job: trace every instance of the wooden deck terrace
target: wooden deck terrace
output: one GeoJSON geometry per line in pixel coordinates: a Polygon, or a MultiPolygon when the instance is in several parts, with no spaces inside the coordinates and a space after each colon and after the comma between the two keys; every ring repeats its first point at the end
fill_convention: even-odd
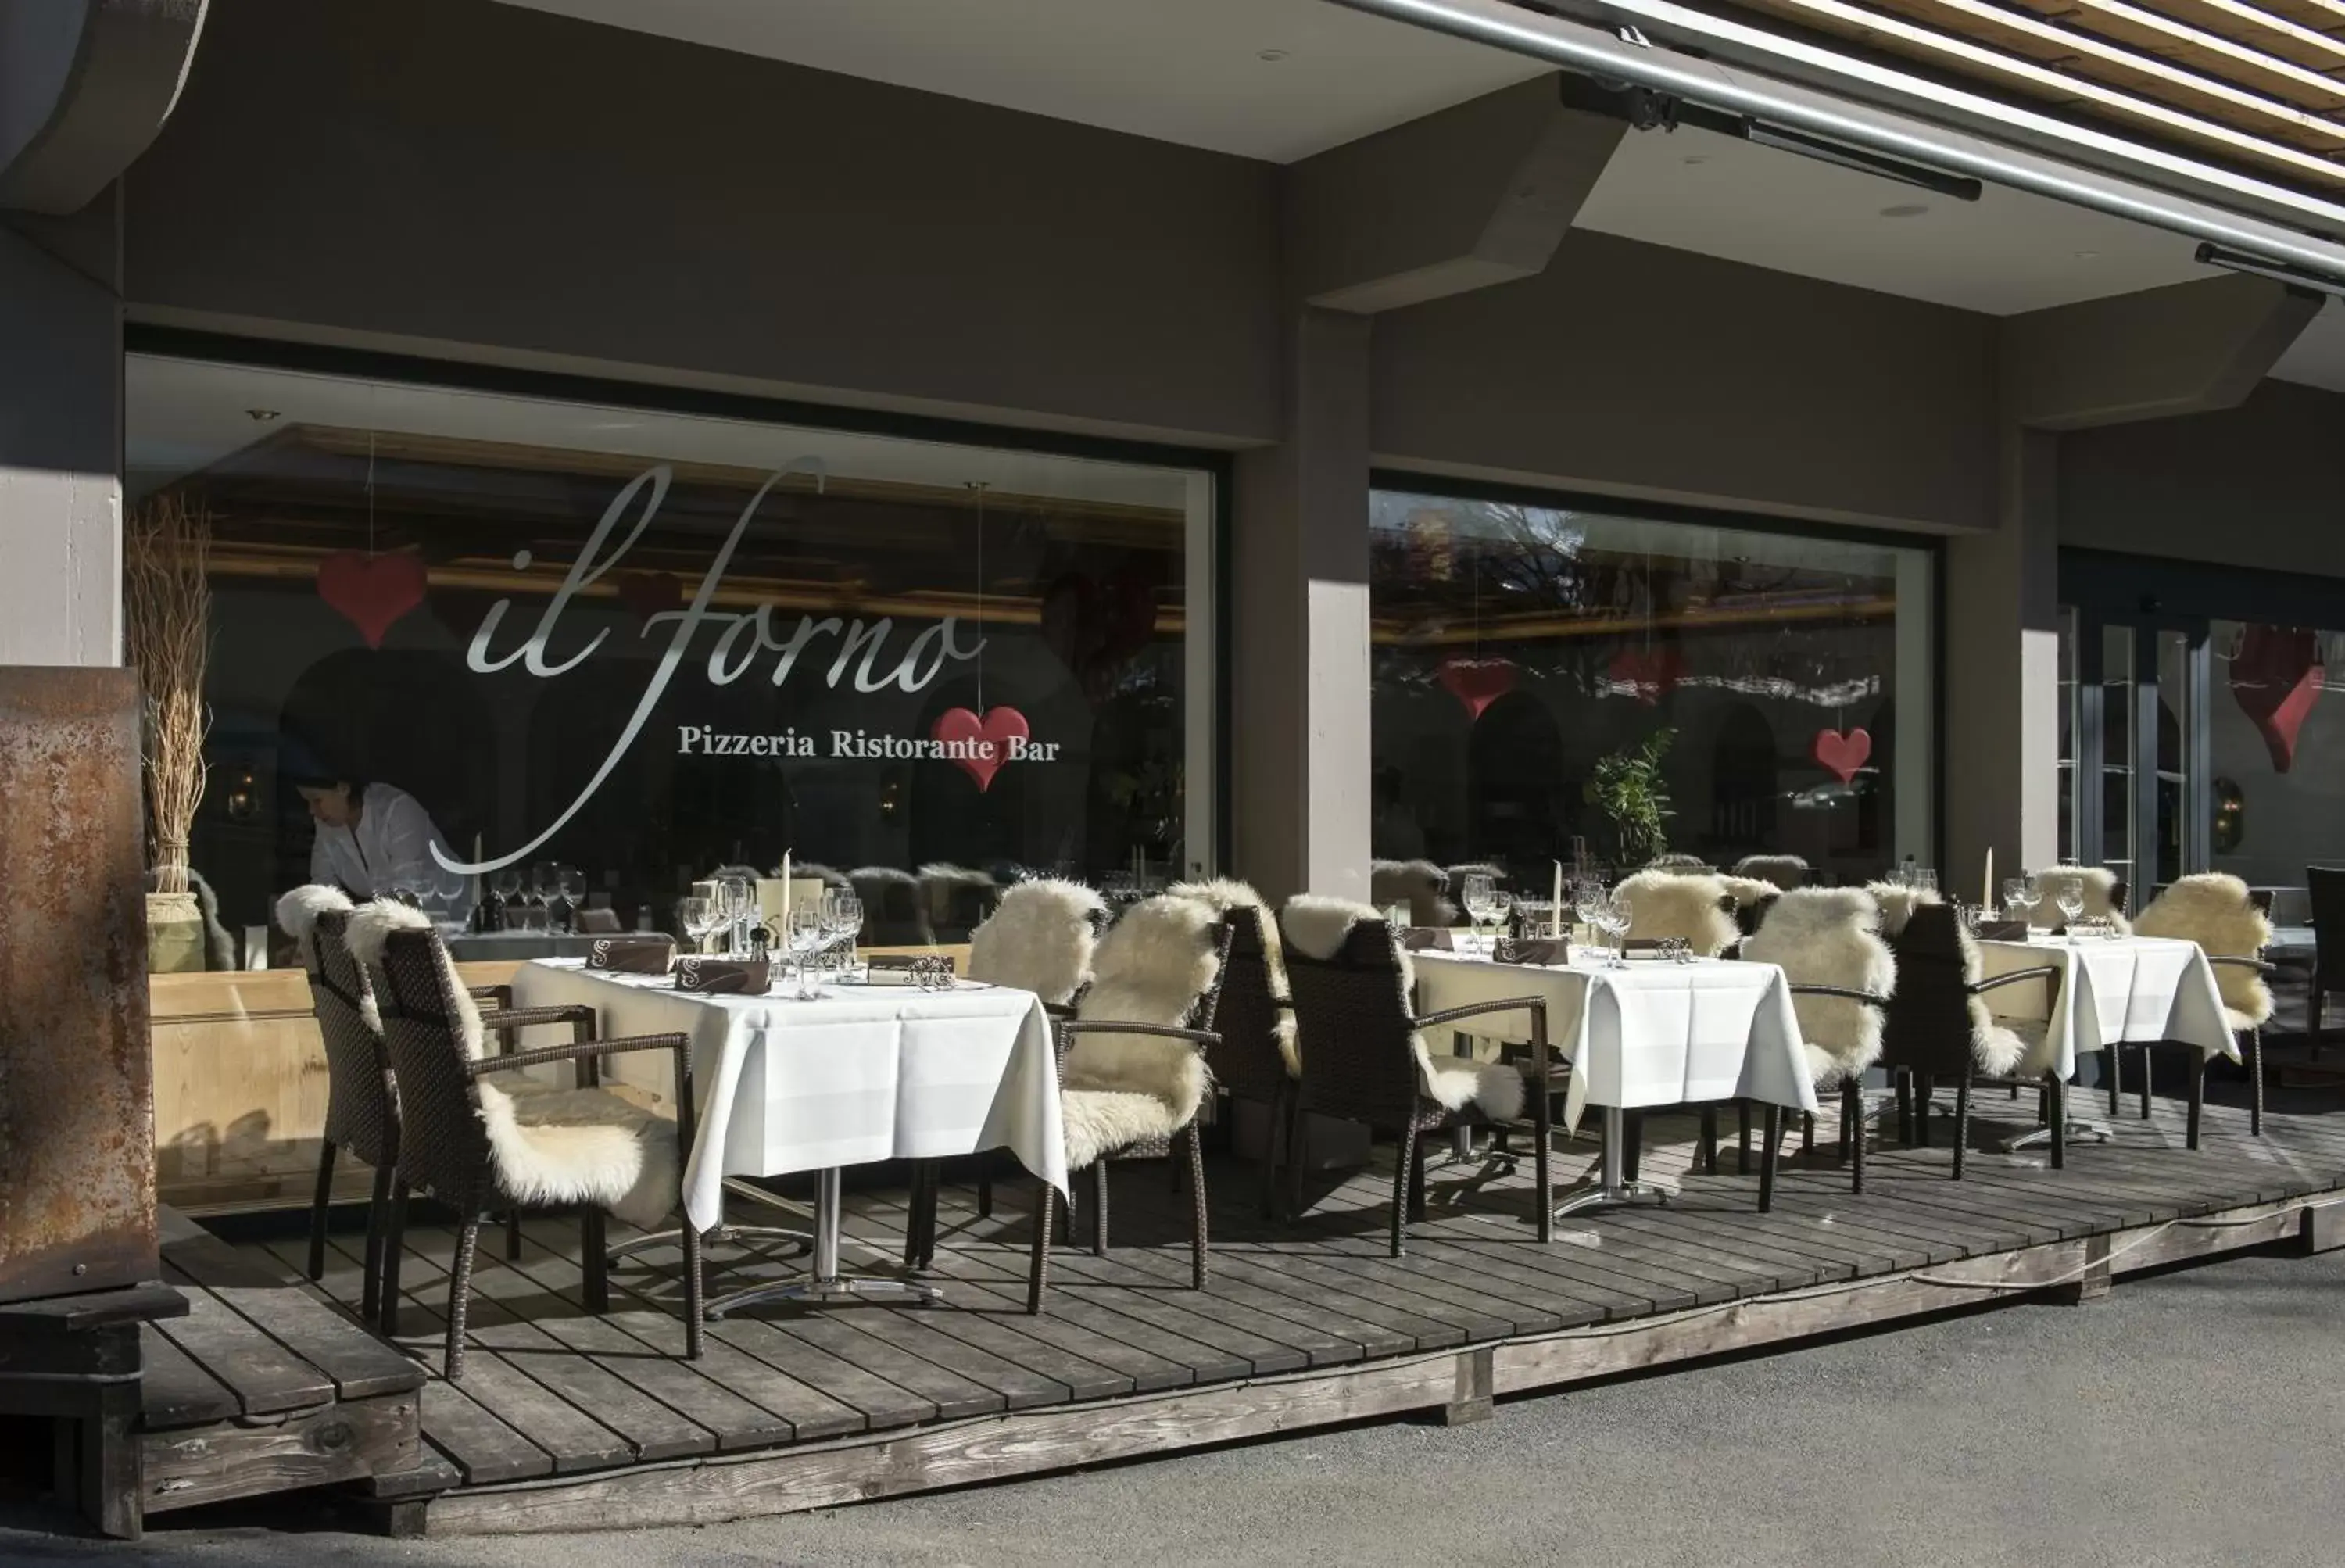
{"type": "MultiPolygon", "coordinates": [[[[1504,1415],[1499,1398],[1985,1302],[2092,1298],[2128,1271],[2276,1242],[2316,1251],[2345,1241],[2345,1116],[2272,1114],[2252,1139],[2244,1110],[2209,1105],[2203,1148],[2187,1151],[2178,1104],[2116,1121],[2114,1142],[2072,1145],[2065,1170],[2047,1169],[2044,1151],[1987,1152],[2035,1107],[1989,1095],[1978,1105],[1966,1180],[1949,1180],[1947,1148],[1884,1146],[1870,1163],[1865,1194],[1852,1196],[1827,1115],[1812,1160],[1789,1148],[1772,1213],[1755,1212],[1757,1176],[1739,1174],[1731,1144],[1715,1176],[1691,1170],[1691,1118],[1649,1121],[1644,1174],[1680,1189],[1671,1203],[1569,1217],[1548,1247],[1535,1240],[1529,1176],[1438,1168],[1404,1259],[1386,1255],[1390,1163],[1314,1184],[1309,1214],[1291,1224],[1259,1218],[1254,1167],[1230,1156],[1212,1158],[1213,1277],[1203,1291],[1189,1288],[1186,1208],[1162,1161],[1115,1168],[1111,1253],[1061,1247],[1042,1315],[1023,1312],[1031,1182],[1005,1178],[993,1217],[979,1218],[968,1185],[946,1186],[934,1270],[945,1304],[756,1308],[710,1326],[706,1358],[685,1362],[673,1253],[653,1252],[614,1271],[612,1311],[585,1312],[574,1220],[532,1220],[512,1263],[497,1229],[484,1230],[465,1379],[452,1386],[437,1374],[452,1231],[411,1222],[398,1347],[423,1369],[421,1451],[371,1482],[395,1529],[436,1533],[565,1530],[707,1522],[845,1503],[1414,1411],[1453,1421],[1504,1415]]],[[[904,1188],[874,1185],[848,1194],[849,1268],[890,1261],[901,1251],[904,1188]]],[[[346,1308],[358,1300],[361,1232],[341,1232],[322,1290],[346,1308]]],[[[716,1247],[711,1294],[787,1268],[716,1247]]],[[[291,1237],[239,1248],[291,1287],[305,1245],[291,1237]]],[[[1593,1162],[1592,1141],[1563,1142],[1558,1187],[1593,1162]]],[[[735,1199],[742,1221],[774,1223],[756,1203],[735,1199]]]]}

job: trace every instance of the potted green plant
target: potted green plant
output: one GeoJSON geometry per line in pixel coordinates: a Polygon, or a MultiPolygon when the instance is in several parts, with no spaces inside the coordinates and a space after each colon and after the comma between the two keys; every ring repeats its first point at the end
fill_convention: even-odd
{"type": "Polygon", "coordinates": [[[1664,726],[1641,741],[1599,759],[1584,788],[1585,799],[1607,818],[1614,830],[1618,863],[1624,868],[1644,863],[1667,850],[1667,821],[1674,813],[1660,764],[1675,738],[1675,729],[1664,726]]]}

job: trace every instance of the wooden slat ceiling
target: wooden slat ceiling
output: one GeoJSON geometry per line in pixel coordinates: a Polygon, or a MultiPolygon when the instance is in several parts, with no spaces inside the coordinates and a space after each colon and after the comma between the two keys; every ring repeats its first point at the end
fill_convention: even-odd
{"type": "Polygon", "coordinates": [[[1740,6],[1924,64],[1938,74],[1958,76],[2198,153],[2267,178],[2330,198],[2345,189],[2345,0],[1736,0],[1740,6]]]}

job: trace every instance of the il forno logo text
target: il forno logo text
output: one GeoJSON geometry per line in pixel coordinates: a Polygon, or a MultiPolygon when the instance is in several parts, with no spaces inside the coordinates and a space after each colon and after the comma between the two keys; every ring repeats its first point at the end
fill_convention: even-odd
{"type": "MultiPolygon", "coordinates": [[[[704,626],[717,632],[704,664],[710,685],[731,686],[772,653],[768,679],[778,688],[798,672],[803,658],[833,655],[821,678],[833,690],[851,677],[854,690],[917,692],[929,686],[948,664],[975,660],[985,647],[981,636],[963,647],[956,617],[946,616],[916,635],[891,666],[887,660],[894,621],[802,615],[786,636],[777,634],[771,605],[736,613],[710,609],[742,537],[773,488],[790,472],[811,473],[820,488],[826,472],[818,459],[797,459],[774,472],[743,507],[685,607],[647,616],[639,636],[668,628],[667,643],[626,725],[594,773],[558,817],[525,843],[494,858],[465,861],[437,842],[431,850],[443,869],[471,876],[523,861],[563,829],[597,791],[636,740],[704,626]]],[[[512,601],[502,596],[492,604],[471,639],[466,662],[475,673],[496,673],[518,665],[532,677],[553,679],[582,665],[604,645],[612,628],[598,627],[570,651],[559,652],[562,616],[573,599],[622,562],[657,514],[672,483],[672,467],[661,463],[634,477],[614,496],[527,638],[502,654],[495,647],[512,601]],[[634,521],[614,548],[604,548],[631,511],[634,521]]],[[[1002,763],[1020,757],[1039,759],[1021,715],[998,707],[981,717],[964,708],[949,710],[939,719],[933,742],[982,743],[987,749],[938,753],[965,769],[984,788],[1002,763]],[[1012,753],[1013,738],[1028,748],[1012,753]]],[[[531,565],[526,552],[513,558],[517,571],[531,565]]]]}

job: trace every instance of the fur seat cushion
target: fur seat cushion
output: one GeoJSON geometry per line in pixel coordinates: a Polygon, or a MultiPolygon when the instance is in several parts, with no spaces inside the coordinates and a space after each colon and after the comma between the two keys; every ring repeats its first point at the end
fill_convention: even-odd
{"type": "Polygon", "coordinates": [[[1621,882],[1616,893],[1628,903],[1631,920],[1627,937],[1633,942],[1676,938],[1687,941],[1697,953],[1715,958],[1741,939],[1732,911],[1734,900],[1724,879],[1714,873],[1648,869],[1621,882]]]}
{"type": "MultiPolygon", "coordinates": [[[[2056,1048],[2046,1030],[2029,1027],[2030,1021],[2000,1020],[1992,1013],[1988,997],[1974,995],[1968,999],[1974,1059],[1982,1074],[1989,1076],[2037,1075],[2052,1068],[2056,1048]]],[[[1939,891],[1898,884],[1874,883],[1866,890],[1881,907],[1883,934],[1893,939],[1903,933],[1915,908],[1944,902],[1939,891]]],[[[1965,984],[1976,984],[1984,976],[1984,959],[1974,936],[1956,920],[1955,930],[1965,984]]]]}
{"type": "Polygon", "coordinates": [[[313,937],[318,916],[327,912],[350,913],[354,908],[352,901],[340,888],[320,884],[310,884],[293,889],[280,897],[276,906],[277,923],[296,943],[305,969],[314,978],[319,972],[319,961],[313,937]]]}
{"type": "MultiPolygon", "coordinates": [[[[1471,1058],[1432,1055],[1420,1032],[1411,1031],[1410,1043],[1424,1095],[1452,1114],[1473,1108],[1492,1120],[1511,1121],[1521,1115],[1526,1088],[1520,1069],[1508,1064],[1478,1062],[1471,1058]]],[[[1282,916],[1286,943],[1298,952],[1323,962],[1345,949],[1355,924],[1383,919],[1377,909],[1342,898],[1304,894],[1289,899],[1282,916]]],[[[1413,1017],[1414,966],[1409,955],[1396,944],[1396,979],[1403,1013],[1413,1017]]],[[[1308,1039],[1299,1042],[1304,1060],[1308,1061],[1308,1039]]]]}
{"type": "Polygon", "coordinates": [[[1101,895],[1083,884],[1055,879],[1036,879],[1016,884],[1004,892],[991,915],[970,934],[969,978],[1034,992],[1047,1003],[1066,1004],[1090,979],[1098,931],[1106,924],[1108,911],[1101,895]]]}
{"type": "MultiPolygon", "coordinates": [[[[1798,888],[1782,894],[1741,950],[1744,960],[1777,963],[1792,983],[1828,985],[1888,998],[1893,992],[1896,976],[1894,955],[1878,932],[1882,914],[1873,896],[1861,889],[1798,888]]],[[[1883,1017],[1880,1009],[1844,998],[1794,995],[1793,1002],[1812,1076],[1820,1083],[1864,1071],[1882,1054],[1883,1017]]]]}
{"type": "MultiPolygon", "coordinates": [[[[1061,1106],[1069,1170],[1079,1170],[1118,1149],[1175,1132],[1194,1118],[1210,1084],[1200,1050],[1185,1040],[1103,1031],[1076,1034],[1062,1070],[1061,1106]]],[[[1184,1027],[1199,1000],[1218,980],[1218,914],[1200,901],[1159,894],[1129,908],[1099,942],[1093,957],[1092,982],[1076,1009],[1084,1023],[1129,1023],[1184,1027]]]]}
{"type": "Polygon", "coordinates": [[[1429,861],[1420,860],[1401,861],[1379,860],[1371,861],[1371,897],[1378,910],[1396,904],[1407,905],[1412,925],[1448,929],[1459,920],[1458,907],[1447,896],[1449,887],[1448,872],[1429,861]]]}
{"type": "MultiPolygon", "coordinates": [[[[487,1133],[500,1186],[523,1203],[552,1205],[594,1203],[640,1228],[655,1228],[680,1201],[681,1155],[675,1123],[601,1089],[550,1090],[513,1074],[504,1084],[493,1074],[476,1079],[477,1113],[487,1133]]],[[[369,903],[353,913],[346,938],[353,957],[366,970],[378,994],[387,990],[381,962],[390,935],[396,931],[432,931],[422,911],[393,903],[369,903]]],[[[443,986],[456,1006],[453,1023],[460,1048],[473,1061],[486,1056],[484,1031],[478,1009],[435,936],[432,945],[443,986]]]]}
{"type": "MultiPolygon", "coordinates": [[[[2255,905],[2244,881],[2227,873],[2200,873],[2183,877],[2159,894],[2134,924],[2139,935],[2194,941],[2208,956],[2258,957],[2273,938],[2271,923],[2255,905]]],[[[2275,1001],[2261,974],[2242,967],[2218,964],[2213,971],[2234,1033],[2259,1027],[2270,1019],[2275,1001]]]]}
{"type": "MultiPolygon", "coordinates": [[[[1214,911],[1217,918],[1225,919],[1233,909],[1251,908],[1261,911],[1260,926],[1264,962],[1273,1000],[1282,1003],[1291,1002],[1279,925],[1258,891],[1246,882],[1231,879],[1211,879],[1199,881],[1176,883],[1167,891],[1169,896],[1196,900],[1214,911]]],[[[1275,1041],[1290,1078],[1300,1074],[1295,1023],[1291,1009],[1280,1009],[1274,1031],[1275,1041]]]]}

